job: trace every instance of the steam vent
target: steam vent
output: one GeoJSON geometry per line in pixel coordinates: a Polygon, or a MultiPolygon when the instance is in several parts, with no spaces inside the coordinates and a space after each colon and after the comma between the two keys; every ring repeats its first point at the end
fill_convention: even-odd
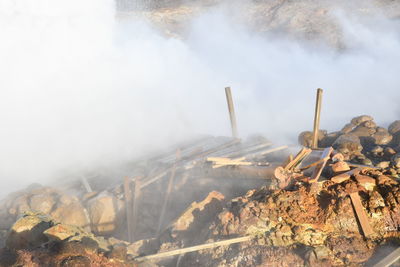
{"type": "Polygon", "coordinates": [[[400,0],[125,0],[0,0],[0,267],[308,267],[351,266],[400,267],[400,0]]]}

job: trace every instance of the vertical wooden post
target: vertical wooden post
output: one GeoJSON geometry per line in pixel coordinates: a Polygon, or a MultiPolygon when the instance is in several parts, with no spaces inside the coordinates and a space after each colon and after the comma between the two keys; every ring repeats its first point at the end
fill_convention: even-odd
{"type": "Polygon", "coordinates": [[[134,181],[134,194],[132,212],[132,216],[133,218],[131,228],[132,226],[131,234],[132,232],[132,241],[130,242],[134,242],[136,237],[136,235],[135,234],[138,222],[138,210],[141,194],[141,182],[142,176],[137,176],[134,181]]]}
{"type": "Polygon", "coordinates": [[[232,134],[234,138],[238,138],[238,134],[236,118],[235,113],[232,97],[231,89],[230,87],[226,87],[225,90],[228,107],[230,118],[231,126],[232,130],[232,134]]]}
{"type": "Polygon", "coordinates": [[[181,155],[180,149],[179,148],[176,152],[176,160],[171,170],[171,173],[170,178],[168,182],[167,191],[166,191],[160,214],[157,231],[157,235],[158,237],[161,232],[162,228],[164,219],[170,196],[171,193],[173,189],[174,180],[176,172],[177,164],[180,159],[181,155]]]}
{"type": "Polygon", "coordinates": [[[323,90],[319,88],[320,89],[317,89],[316,103],[315,110],[314,124],[313,133],[312,145],[311,148],[313,149],[317,149],[318,147],[318,137],[319,133],[320,115],[321,108],[322,96],[323,90]]]}
{"type": "Polygon", "coordinates": [[[124,194],[125,202],[127,225],[128,236],[128,240],[129,242],[133,242],[132,225],[132,197],[131,184],[131,180],[129,177],[125,177],[124,182],[124,194]]]}

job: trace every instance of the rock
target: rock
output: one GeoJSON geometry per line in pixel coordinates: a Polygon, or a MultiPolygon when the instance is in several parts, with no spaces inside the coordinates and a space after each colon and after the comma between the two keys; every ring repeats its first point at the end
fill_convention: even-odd
{"type": "Polygon", "coordinates": [[[354,175],[354,176],[358,183],[368,190],[371,191],[373,190],[376,185],[376,180],[373,178],[369,176],[358,174],[354,175]]]}
{"type": "Polygon", "coordinates": [[[75,201],[72,202],[68,204],[65,204],[59,203],[59,205],[51,214],[52,217],[57,221],[66,224],[78,226],[83,227],[88,227],[90,223],[87,215],[87,211],[84,208],[79,202],[75,201]]]}
{"type": "Polygon", "coordinates": [[[383,154],[384,149],[380,146],[376,146],[371,149],[371,153],[375,155],[376,156],[383,154]]]}
{"type": "Polygon", "coordinates": [[[373,140],[376,145],[386,145],[390,143],[392,141],[393,137],[386,129],[382,128],[377,128],[379,129],[376,133],[372,135],[373,140]]]}
{"type": "Polygon", "coordinates": [[[52,195],[46,194],[39,194],[37,195],[33,195],[30,199],[30,208],[34,211],[41,212],[47,214],[49,214],[51,211],[55,203],[55,201],[52,195]]]}
{"type": "Polygon", "coordinates": [[[339,153],[336,151],[335,152],[334,150],[333,155],[331,158],[332,161],[335,162],[340,161],[344,161],[345,157],[344,158],[343,154],[339,153]]]}
{"type": "Polygon", "coordinates": [[[399,154],[394,155],[391,160],[392,163],[394,167],[399,168],[400,168],[400,153],[397,153],[399,154]]]}
{"type": "Polygon", "coordinates": [[[370,199],[369,197],[368,203],[369,207],[374,209],[382,207],[385,207],[385,202],[383,198],[379,193],[378,191],[372,191],[370,194],[370,199]]]}
{"type": "Polygon", "coordinates": [[[344,134],[350,133],[352,131],[355,126],[355,125],[350,123],[348,124],[347,124],[342,128],[340,132],[344,134]]]}
{"type": "Polygon", "coordinates": [[[369,128],[377,128],[377,124],[372,120],[368,121],[366,121],[361,124],[363,126],[369,128]]]}
{"type": "Polygon", "coordinates": [[[384,169],[389,168],[390,164],[390,161],[383,161],[379,162],[377,165],[376,163],[376,167],[384,169]]]}
{"type": "Polygon", "coordinates": [[[351,159],[349,158],[353,155],[358,154],[362,151],[363,148],[360,142],[360,138],[356,136],[351,134],[344,134],[346,135],[341,135],[332,145],[338,152],[342,153],[346,160],[351,159]]]}
{"type": "Polygon", "coordinates": [[[356,136],[361,137],[368,137],[376,133],[376,132],[375,128],[369,128],[361,125],[359,126],[358,126],[352,131],[350,133],[356,136]]]}
{"type": "Polygon", "coordinates": [[[351,175],[346,173],[344,173],[339,175],[338,175],[331,178],[331,182],[332,181],[335,183],[341,183],[345,181],[350,179],[351,175]]]}
{"type": "Polygon", "coordinates": [[[385,175],[379,175],[377,179],[378,186],[379,185],[396,185],[397,183],[396,181],[389,177],[385,175]]]}
{"type": "Polygon", "coordinates": [[[374,119],[370,116],[366,115],[360,115],[362,116],[355,117],[351,120],[351,124],[355,125],[356,126],[357,126],[363,123],[368,121],[372,121],[374,119]]]}
{"type": "Polygon", "coordinates": [[[388,129],[389,133],[393,135],[400,132],[400,120],[397,120],[395,121],[389,125],[388,129]]]}
{"type": "Polygon", "coordinates": [[[213,191],[208,194],[206,198],[200,202],[193,202],[172,225],[170,229],[171,235],[175,237],[185,232],[195,229],[200,224],[202,224],[211,217],[210,215],[216,214],[222,210],[223,206],[224,195],[216,191],[213,191]]]}
{"type": "MultiPolygon", "coordinates": [[[[311,147],[312,143],[313,136],[313,132],[307,131],[301,132],[298,138],[298,141],[300,145],[307,147],[311,147]]],[[[320,141],[326,136],[327,132],[324,130],[319,130],[318,136],[318,140],[320,141]]]]}
{"type": "Polygon", "coordinates": [[[397,153],[394,149],[390,147],[386,147],[384,150],[384,155],[390,157],[391,157],[397,153]]]}
{"type": "Polygon", "coordinates": [[[104,191],[97,196],[89,200],[87,205],[92,229],[95,232],[99,234],[107,234],[112,232],[116,229],[117,225],[116,214],[116,200],[114,196],[108,192],[104,191]]]}
{"type": "Polygon", "coordinates": [[[43,232],[44,236],[45,234],[49,240],[57,241],[61,241],[77,235],[83,233],[84,231],[75,226],[71,225],[62,224],[58,224],[56,225],[51,227],[47,229],[43,232]]]}
{"type": "Polygon", "coordinates": [[[350,170],[350,168],[348,164],[346,162],[342,161],[339,161],[331,165],[333,171],[336,173],[350,170]]]}
{"type": "Polygon", "coordinates": [[[18,220],[12,227],[6,241],[7,248],[18,249],[23,249],[34,248],[40,245],[48,240],[46,236],[42,232],[49,228],[53,225],[52,220],[48,216],[37,214],[31,214],[23,217],[18,220]]]}

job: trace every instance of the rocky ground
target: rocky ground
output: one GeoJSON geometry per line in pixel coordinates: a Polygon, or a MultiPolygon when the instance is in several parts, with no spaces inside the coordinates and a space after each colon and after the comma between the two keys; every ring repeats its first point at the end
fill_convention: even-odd
{"type": "Polygon", "coordinates": [[[392,20],[398,20],[400,16],[400,5],[399,1],[384,0],[362,1],[349,1],[305,0],[292,1],[288,0],[257,0],[247,1],[241,0],[231,1],[217,0],[195,1],[146,1],[139,7],[129,5],[130,0],[120,0],[121,5],[119,17],[126,19],[137,17],[144,17],[168,36],[186,38],[193,20],[207,12],[219,10],[237,24],[246,25],[250,30],[271,35],[283,35],[287,38],[314,41],[319,41],[337,49],[347,48],[343,33],[343,22],[338,14],[342,12],[349,13],[351,17],[366,19],[372,16],[382,16],[392,20]]]}
{"type": "MultiPolygon", "coordinates": [[[[267,157],[251,157],[253,164],[245,167],[228,165],[216,168],[207,161],[196,161],[196,167],[190,171],[177,168],[178,172],[167,207],[173,211],[164,216],[160,227],[160,218],[166,197],[155,198],[167,190],[168,179],[158,181],[141,192],[140,212],[136,214],[137,222],[134,241],[128,238],[126,203],[122,182],[100,192],[68,191],[36,186],[12,194],[2,202],[0,212],[3,246],[0,255],[0,266],[275,266],[372,266],[400,245],[400,188],[399,183],[400,121],[393,122],[387,129],[377,126],[372,117],[363,115],[355,118],[341,130],[333,133],[320,131],[319,150],[302,149],[300,153],[285,160],[282,153],[275,156],[268,154],[269,162],[280,159],[280,166],[268,163],[261,173],[262,179],[251,180],[251,176],[258,176],[261,162],[267,163],[267,157]],[[234,243],[218,245],[211,249],[200,249],[190,253],[179,253],[174,256],[163,256],[162,253],[225,240],[233,240],[238,237],[244,239],[234,243]],[[156,255],[153,260],[142,256],[156,255]],[[234,188],[226,184],[240,184],[234,188]]],[[[307,146],[310,141],[310,132],[302,132],[299,137],[299,143],[307,146]]],[[[224,142],[224,152],[234,156],[239,151],[233,147],[227,149],[224,142]]],[[[230,164],[238,164],[238,160],[228,162],[226,157],[222,159],[230,164]]],[[[260,148],[260,143],[252,143],[252,147],[260,148]]],[[[269,145],[262,140],[262,147],[269,145]]],[[[249,158],[243,164],[251,163],[249,158]]],[[[241,151],[247,150],[241,145],[241,151]]]]}

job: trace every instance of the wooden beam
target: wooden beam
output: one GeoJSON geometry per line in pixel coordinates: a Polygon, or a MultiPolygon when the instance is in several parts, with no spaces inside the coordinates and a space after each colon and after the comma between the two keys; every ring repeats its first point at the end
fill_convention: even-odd
{"type": "Polygon", "coordinates": [[[391,253],[376,264],[372,267],[388,267],[392,265],[394,263],[400,259],[400,247],[396,249],[391,253]]]}
{"type": "Polygon", "coordinates": [[[320,116],[322,100],[322,96],[323,90],[319,88],[320,89],[317,89],[316,103],[315,110],[314,122],[313,133],[312,145],[312,149],[317,149],[318,147],[318,138],[319,132],[320,116]]]}
{"type": "Polygon", "coordinates": [[[294,158],[294,159],[289,162],[284,168],[285,171],[288,171],[293,169],[306,157],[312,152],[312,150],[308,148],[303,147],[299,152],[294,158]]]}
{"type": "Polygon", "coordinates": [[[354,192],[349,194],[357,217],[362,229],[362,231],[365,237],[369,237],[370,236],[374,233],[369,223],[367,215],[364,209],[358,192],[354,192]]]}
{"type": "Polygon", "coordinates": [[[253,239],[253,236],[243,236],[245,237],[240,237],[226,240],[209,243],[180,249],[164,252],[146,256],[138,257],[134,259],[135,261],[140,262],[152,260],[167,257],[184,254],[186,253],[193,252],[205,249],[210,249],[215,248],[221,246],[226,246],[237,243],[245,242],[249,241],[253,239]]]}
{"type": "Polygon", "coordinates": [[[238,138],[238,134],[236,118],[235,113],[232,96],[231,89],[230,87],[226,87],[225,90],[228,107],[230,118],[232,132],[232,136],[235,138],[238,138]]]}

